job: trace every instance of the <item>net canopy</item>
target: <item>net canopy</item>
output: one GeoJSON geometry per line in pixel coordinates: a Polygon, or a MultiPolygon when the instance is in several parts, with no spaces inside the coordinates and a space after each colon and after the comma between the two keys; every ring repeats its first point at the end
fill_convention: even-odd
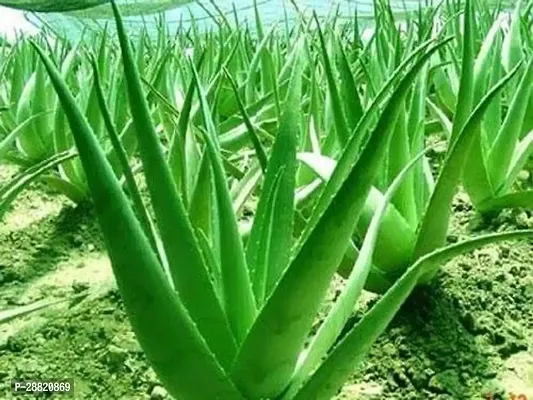
{"type": "MultiPolygon", "coordinates": [[[[63,0],[59,1],[49,0],[1,0],[0,5],[7,7],[28,11],[49,13],[54,12],[65,12],[77,17],[84,18],[110,18],[109,0],[63,0]]],[[[194,0],[146,0],[122,1],[118,0],[116,3],[122,6],[124,15],[133,15],[146,14],[164,11],[189,3],[194,2],[194,0]]]]}
{"type": "MultiPolygon", "coordinates": [[[[186,28],[194,22],[201,30],[216,26],[216,19],[226,17],[230,22],[254,20],[254,0],[116,0],[131,32],[144,28],[149,32],[157,32],[157,27],[163,20],[171,33],[180,27],[186,28]]],[[[73,38],[88,30],[99,30],[107,25],[112,18],[112,12],[109,0],[0,0],[0,5],[27,11],[26,18],[38,27],[47,26],[59,35],[73,38]]],[[[313,10],[321,18],[332,12],[338,13],[340,18],[352,18],[357,9],[358,18],[370,20],[373,14],[373,0],[255,0],[263,23],[267,25],[295,19],[297,14],[295,8],[302,10],[313,10]]],[[[391,8],[398,13],[415,10],[419,7],[432,2],[432,0],[391,0],[391,8]]],[[[513,3],[508,0],[502,3],[513,3]]]]}
{"type": "MultiPolygon", "coordinates": [[[[155,32],[161,16],[171,32],[180,27],[188,28],[193,21],[200,29],[207,29],[216,25],[216,19],[224,15],[232,22],[239,21],[249,21],[254,19],[254,0],[116,0],[131,31],[142,27],[155,32]]],[[[26,18],[39,27],[47,26],[60,35],[69,37],[78,36],[83,30],[102,29],[112,18],[112,11],[108,0],[0,0],[0,5],[27,11],[26,18]]],[[[341,18],[353,18],[356,8],[359,17],[368,18],[373,14],[373,0],[256,0],[262,21],[267,25],[296,18],[295,4],[300,10],[312,10],[322,17],[332,12],[338,12],[341,18]]],[[[392,8],[399,12],[409,9],[414,9],[428,0],[392,0],[392,8]]]]}

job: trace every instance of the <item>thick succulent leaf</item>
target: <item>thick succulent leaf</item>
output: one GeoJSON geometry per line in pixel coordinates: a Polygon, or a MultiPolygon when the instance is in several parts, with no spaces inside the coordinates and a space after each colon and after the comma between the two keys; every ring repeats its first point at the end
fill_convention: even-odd
{"type": "MultiPolygon", "coordinates": [[[[99,68],[96,60],[92,57],[91,62],[93,70],[94,88],[97,104],[99,108],[106,128],[115,153],[120,164],[121,171],[125,179],[135,210],[144,230],[154,249],[157,249],[157,233],[142,199],[141,195],[129,163],[128,156],[119,136],[109,110],[101,83],[99,68]]],[[[158,256],[162,259],[162,254],[158,256]]]]}
{"type": "Polygon", "coordinates": [[[87,178],[118,286],[133,329],[150,363],[167,389],[173,396],[203,399],[210,399],[227,396],[237,399],[243,398],[228,379],[224,371],[199,332],[177,293],[170,285],[110,165],[75,100],[56,68],[40,48],[35,46],[48,71],[70,124],[87,178]]]}
{"type": "Polygon", "coordinates": [[[251,197],[253,193],[261,181],[263,177],[263,173],[261,168],[258,162],[254,162],[243,178],[232,188],[231,193],[234,211],[237,216],[240,216],[243,209],[245,205],[247,200],[251,197]]]}
{"type": "Polygon", "coordinates": [[[492,212],[496,212],[506,208],[522,208],[533,209],[533,191],[526,191],[522,192],[518,192],[514,193],[506,194],[489,199],[479,205],[480,211],[488,213],[492,212]]]}
{"type": "MultiPolygon", "coordinates": [[[[395,131],[392,138],[387,161],[387,181],[392,181],[396,175],[400,173],[411,157],[410,134],[415,134],[415,132],[409,132],[407,124],[406,113],[400,113],[396,122],[395,131]]],[[[418,223],[417,202],[415,197],[413,173],[411,173],[403,182],[392,201],[392,203],[401,214],[409,223],[415,229],[418,223]]],[[[415,91],[420,82],[417,78],[415,91]]],[[[421,171],[421,163],[419,167],[421,171]]]]}
{"type": "Polygon", "coordinates": [[[336,173],[329,182],[323,195],[329,204],[324,211],[320,210],[316,223],[308,228],[309,234],[303,234],[295,250],[295,255],[274,291],[263,307],[239,352],[233,371],[233,379],[246,395],[253,398],[276,396],[286,387],[293,373],[299,353],[302,349],[315,316],[326,293],[331,279],[343,257],[373,181],[385,156],[393,125],[400,110],[406,93],[420,69],[429,58],[442,44],[438,44],[423,52],[421,57],[407,72],[383,112],[378,123],[360,157],[355,164],[348,166],[348,177],[338,188],[331,184],[336,173]],[[259,351],[263,356],[257,357],[259,351]]]}
{"type": "MultiPolygon", "coordinates": [[[[167,161],[173,178],[177,186],[182,192],[187,201],[192,194],[192,188],[189,188],[189,184],[194,180],[198,159],[198,155],[194,145],[189,126],[192,116],[192,112],[195,89],[194,81],[192,79],[188,86],[185,98],[181,110],[178,114],[178,123],[170,144],[167,161]]],[[[205,53],[203,53],[197,65],[199,69],[203,63],[205,53]]]]}
{"type": "MultiPolygon", "coordinates": [[[[533,95],[532,93],[529,100],[528,111],[527,111],[522,130],[521,130],[523,134],[527,132],[529,132],[533,130],[533,95]]],[[[532,43],[531,47],[533,50],[533,32],[532,35],[532,43]]]]}
{"type": "MultiPolygon", "coordinates": [[[[273,252],[273,248],[278,244],[280,244],[276,235],[279,228],[275,223],[279,223],[275,208],[276,204],[282,197],[280,193],[282,180],[285,174],[285,168],[281,167],[271,183],[271,189],[267,192],[265,191],[261,199],[264,207],[269,211],[261,220],[260,224],[258,220],[254,220],[254,226],[260,226],[260,230],[258,229],[254,232],[253,226],[250,236],[248,240],[248,244],[252,244],[257,243],[257,247],[263,251],[258,251],[254,261],[254,269],[250,269],[250,275],[252,276],[254,292],[258,308],[260,308],[265,300],[268,296],[270,287],[267,287],[270,282],[269,275],[271,274],[270,270],[276,273],[280,271],[282,272],[286,267],[290,254],[290,242],[285,239],[286,245],[282,250],[281,254],[273,252]],[[260,233],[259,240],[252,236],[256,231],[260,233]],[[274,265],[274,261],[282,257],[281,261],[274,265]]],[[[290,241],[292,232],[290,230],[288,238],[290,241]]],[[[289,219],[293,220],[293,214],[291,214],[289,219]]]]}
{"type": "MultiPolygon", "coordinates": [[[[411,257],[415,242],[415,231],[395,207],[391,204],[387,209],[384,217],[381,222],[374,257],[375,264],[372,268],[371,276],[382,275],[382,271],[394,272],[401,271],[405,268],[411,257]],[[402,237],[403,241],[398,241],[397,237],[402,237]],[[376,265],[380,268],[381,272],[376,269],[376,265]]],[[[315,172],[325,183],[329,180],[337,164],[333,159],[313,153],[298,153],[297,158],[315,172]]],[[[383,194],[373,186],[369,193],[356,228],[357,236],[363,236],[368,230],[371,220],[375,214],[376,210],[383,200],[383,194]]],[[[347,278],[356,260],[355,256],[351,256],[348,251],[338,272],[344,277],[347,278]],[[346,266],[347,260],[351,260],[351,265],[346,266]]]]}
{"type": "Polygon", "coordinates": [[[0,310],[0,325],[7,323],[15,319],[24,317],[31,314],[41,311],[48,308],[62,303],[69,302],[80,299],[87,296],[88,292],[84,292],[77,295],[64,298],[56,299],[47,299],[34,302],[30,304],[24,305],[2,310],[0,310]]]}
{"type": "Polygon", "coordinates": [[[501,233],[483,236],[440,249],[421,258],[410,267],[394,285],[363,318],[358,324],[354,326],[338,344],[294,398],[286,399],[303,400],[311,399],[322,400],[328,400],[332,398],[347,380],[357,366],[364,358],[377,338],[385,329],[424,274],[433,275],[444,262],[452,258],[489,244],[510,240],[515,240],[533,237],[533,231],[518,231],[520,232],[501,233]]]}
{"type": "MultiPolygon", "coordinates": [[[[381,224],[375,251],[374,256],[374,261],[375,265],[382,272],[385,272],[394,276],[396,271],[403,271],[409,262],[415,245],[416,237],[416,231],[392,204],[390,205],[381,224]],[[397,237],[402,237],[402,241],[398,241],[397,237]]],[[[373,188],[370,192],[359,220],[357,224],[357,232],[360,238],[367,231],[371,220],[379,204],[381,203],[383,195],[381,191],[373,188]]],[[[372,270],[372,275],[379,274],[380,272],[372,270]]]]}
{"type": "MultiPolygon", "coordinates": [[[[410,143],[410,150],[409,155],[415,154],[424,148],[426,139],[425,124],[427,110],[425,101],[428,96],[428,81],[430,65],[426,65],[418,77],[411,97],[411,101],[406,103],[408,113],[407,122],[407,131],[410,143]]],[[[423,157],[417,166],[415,166],[412,177],[408,177],[402,190],[406,192],[405,196],[407,202],[414,202],[413,212],[406,206],[407,211],[402,212],[406,217],[411,214],[412,216],[408,219],[413,227],[415,228],[423,214],[432,190],[432,178],[431,173],[428,177],[426,170],[428,162],[427,157],[423,157]],[[408,200],[411,197],[410,190],[412,190],[414,199],[408,200]]],[[[403,200],[396,200],[394,204],[398,204],[403,200]]]]}
{"type": "MultiPolygon", "coordinates": [[[[503,95],[498,95],[489,106],[485,115],[482,125],[481,137],[482,141],[483,150],[487,155],[490,151],[491,146],[499,132],[503,120],[504,104],[503,95]]],[[[488,81],[488,86],[484,89],[483,93],[487,93],[488,89],[498,83],[498,82],[505,73],[503,68],[501,65],[501,55],[499,50],[501,49],[501,40],[499,37],[494,46],[494,53],[492,59],[488,81]]]]}
{"type": "Polygon", "coordinates": [[[31,116],[16,126],[17,127],[0,141],[0,160],[2,160],[12,147],[13,144],[20,134],[22,134],[24,131],[31,123],[33,121],[41,115],[37,114],[32,116],[31,116]]]}
{"type": "Polygon", "coordinates": [[[434,103],[428,98],[426,98],[426,102],[431,112],[437,119],[442,127],[444,134],[446,138],[450,139],[453,127],[453,124],[444,112],[434,103]]]}
{"type": "Polygon", "coordinates": [[[291,392],[296,393],[301,385],[317,367],[341,333],[344,326],[351,315],[371,270],[373,255],[377,241],[380,224],[393,197],[411,170],[426,152],[422,152],[405,166],[391,184],[384,195],[373,217],[360,250],[359,255],[343,290],[325,319],[308,347],[302,354],[294,376],[291,381],[291,385],[284,395],[286,397],[292,397],[291,392]]]}
{"type": "Polygon", "coordinates": [[[165,161],[160,142],[153,124],[129,41],[117,7],[113,2],[117,26],[117,31],[121,47],[130,107],[139,145],[140,154],[157,223],[175,288],[201,333],[224,367],[229,367],[235,354],[236,345],[221,303],[217,297],[192,226],[183,203],[165,161]]]}
{"type": "Polygon", "coordinates": [[[518,71],[519,64],[496,85],[492,89],[481,101],[472,113],[450,149],[445,160],[424,217],[417,235],[417,241],[414,254],[414,260],[440,247],[445,243],[450,217],[452,199],[456,192],[459,181],[464,169],[466,159],[479,131],[482,119],[490,103],[503,89],[518,71]]]}
{"type": "Polygon", "coordinates": [[[294,213],[294,201],[296,166],[296,148],[300,133],[300,106],[302,78],[301,63],[297,63],[290,81],[285,110],[282,114],[276,138],[267,167],[263,188],[264,195],[260,198],[246,252],[248,264],[253,281],[255,297],[258,307],[262,305],[288,264],[292,244],[294,213]],[[275,180],[279,181],[275,190],[275,180]]]}
{"type": "MultiPolygon", "coordinates": [[[[274,97],[274,92],[270,92],[254,103],[246,106],[246,113],[249,117],[251,121],[257,121],[259,116],[263,114],[268,114],[274,107],[272,104],[274,97]]],[[[243,125],[243,122],[239,115],[234,115],[219,123],[217,129],[220,133],[221,139],[220,137],[221,146],[224,147],[223,144],[224,140],[222,138],[223,136],[232,130],[237,128],[243,125]]],[[[229,142],[230,140],[226,140],[229,142]]]]}
{"type": "Polygon", "coordinates": [[[222,273],[224,307],[226,311],[234,337],[239,344],[243,341],[256,316],[256,306],[242,242],[239,235],[237,222],[234,215],[230,192],[227,183],[223,160],[221,156],[221,151],[210,110],[195,67],[192,65],[194,80],[197,87],[206,133],[204,137],[207,152],[212,166],[220,228],[220,265],[222,273]]]}
{"type": "Polygon", "coordinates": [[[505,36],[502,47],[502,63],[505,70],[507,72],[511,71],[522,59],[522,49],[521,26],[521,8],[522,0],[518,0],[511,18],[511,22],[510,29],[507,35],[505,36]]]}
{"type": "Polygon", "coordinates": [[[360,98],[354,76],[351,70],[347,56],[342,45],[341,40],[339,37],[337,45],[339,53],[338,61],[340,78],[342,83],[340,87],[340,96],[344,105],[345,114],[349,132],[353,132],[355,129],[360,119],[364,113],[364,109],[360,98]]]}
{"type": "MultiPolygon", "coordinates": [[[[272,90],[275,83],[275,74],[273,62],[273,56],[270,50],[265,47],[261,53],[261,69],[260,67],[262,81],[263,91],[268,92],[272,90]]],[[[256,31],[258,35],[259,40],[263,40],[264,34],[264,29],[263,24],[261,20],[257,0],[254,0],[254,12],[256,27],[256,31]]]]}
{"type": "Polygon", "coordinates": [[[451,86],[451,83],[447,76],[446,72],[444,68],[444,64],[441,64],[433,73],[433,79],[438,100],[441,105],[451,112],[455,111],[456,99],[456,95],[451,86]]]}
{"type": "Polygon", "coordinates": [[[208,154],[204,152],[201,163],[196,183],[193,189],[191,200],[189,207],[189,217],[196,230],[201,230],[207,238],[212,239],[212,234],[213,234],[211,225],[212,215],[214,212],[213,207],[214,190],[211,165],[208,154]]]}
{"type": "Polygon", "coordinates": [[[326,43],[318,18],[315,13],[315,19],[317,24],[322,56],[324,60],[324,67],[328,84],[328,92],[331,102],[331,109],[338,141],[342,147],[348,142],[351,133],[349,129],[340,96],[337,80],[334,74],[333,66],[331,62],[326,43]]]}
{"type": "Polygon", "coordinates": [[[474,101],[477,102],[481,99],[486,88],[490,75],[492,63],[492,51],[494,51],[494,45],[501,31],[501,19],[497,18],[494,22],[484,39],[480,50],[476,58],[474,66],[474,84],[475,92],[474,101]]]}
{"type": "Polygon", "coordinates": [[[256,73],[260,70],[259,66],[260,66],[264,56],[266,47],[277,27],[277,24],[272,24],[268,33],[262,38],[260,42],[255,49],[255,53],[252,58],[248,67],[248,74],[245,86],[245,98],[247,103],[255,102],[256,98],[255,88],[256,86],[256,73]]]}
{"type": "Polygon", "coordinates": [[[90,199],[90,193],[88,193],[88,189],[84,186],[81,187],[73,183],[68,180],[63,179],[55,175],[43,175],[41,179],[45,184],[53,190],[58,192],[70,199],[70,200],[76,204],[81,203],[90,199]]]}
{"type": "Polygon", "coordinates": [[[17,195],[26,188],[33,182],[39,178],[44,174],[52,170],[62,163],[77,157],[77,153],[73,151],[68,152],[60,153],[30,167],[16,176],[10,181],[0,188],[0,218],[7,212],[11,203],[15,200],[17,195]]]}
{"type": "Polygon", "coordinates": [[[522,170],[526,165],[530,157],[533,153],[533,131],[530,131],[520,142],[516,148],[513,157],[506,180],[504,186],[500,189],[500,193],[508,193],[515,181],[517,177],[522,170]]]}
{"type": "Polygon", "coordinates": [[[267,159],[266,152],[260,140],[256,129],[252,123],[244,105],[241,99],[238,88],[236,83],[227,70],[226,71],[226,75],[231,85],[235,95],[236,100],[245,125],[256,154],[258,160],[264,173],[267,167],[267,159]]]}
{"type": "Polygon", "coordinates": [[[222,275],[220,265],[214,250],[214,247],[202,230],[198,230],[197,232],[202,251],[206,260],[211,277],[214,283],[215,289],[219,298],[223,301],[223,288],[222,275]]]}
{"type": "Polygon", "coordinates": [[[494,187],[499,188],[504,182],[517,145],[522,133],[521,131],[526,113],[530,97],[533,92],[533,60],[531,60],[528,65],[519,83],[515,94],[509,105],[507,113],[500,130],[492,146],[488,159],[491,179],[494,187]]]}
{"type": "MultiPolygon", "coordinates": [[[[375,97],[370,106],[362,117],[357,127],[345,149],[336,169],[329,182],[331,193],[337,192],[344,181],[345,181],[349,173],[359,156],[359,150],[357,138],[361,135],[365,134],[377,117],[380,108],[390,91],[402,76],[406,68],[418,57],[426,51],[432,42],[428,41],[418,46],[396,69],[392,74],[391,78],[387,81],[379,92],[375,97]]],[[[308,227],[302,234],[307,235],[317,222],[318,219],[329,205],[331,201],[331,196],[321,196],[309,220],[308,227]]],[[[439,48],[450,42],[452,38],[446,38],[438,46],[439,48]]]]}
{"type": "MultiPolygon", "coordinates": [[[[38,106],[34,106],[34,102],[38,98],[42,98],[42,94],[37,97],[37,92],[43,90],[42,78],[41,76],[42,72],[38,74],[36,71],[25,84],[19,100],[18,98],[16,117],[17,122],[21,123],[31,116],[39,113],[40,117],[36,120],[33,120],[32,123],[26,126],[16,140],[17,146],[26,156],[33,160],[40,161],[46,156],[46,144],[43,139],[45,132],[40,128],[45,128],[43,111],[47,111],[46,104],[38,106]],[[41,83],[39,86],[38,81],[41,83]]],[[[39,71],[43,68],[39,66],[39,71]]]]}
{"type": "MultiPolygon", "coordinates": [[[[72,136],[70,132],[67,119],[61,107],[57,107],[55,114],[54,137],[54,151],[57,153],[66,151],[74,147],[74,144],[72,136]]],[[[81,187],[87,188],[86,179],[79,159],[74,159],[60,165],[58,169],[61,177],[81,187]]]]}
{"type": "MultiPolygon", "coordinates": [[[[490,180],[489,176],[487,156],[482,146],[482,137],[481,132],[476,135],[471,147],[469,154],[465,161],[463,177],[463,184],[472,202],[476,208],[479,203],[494,195],[494,188],[490,180]]],[[[476,129],[481,130],[481,126],[476,129]]]]}
{"type": "Polygon", "coordinates": [[[457,97],[457,103],[455,109],[454,122],[452,132],[451,141],[452,145],[457,139],[471,113],[474,102],[474,32],[475,28],[474,23],[474,15],[472,0],[466,0],[464,8],[463,45],[463,55],[458,96],[457,97]]]}

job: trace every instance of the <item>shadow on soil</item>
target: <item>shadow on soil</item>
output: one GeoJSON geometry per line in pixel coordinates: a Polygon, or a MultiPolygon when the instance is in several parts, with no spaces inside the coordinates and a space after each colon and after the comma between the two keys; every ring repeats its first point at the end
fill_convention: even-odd
{"type": "Polygon", "coordinates": [[[0,234],[0,289],[5,289],[6,286],[18,285],[40,277],[57,267],[59,263],[67,261],[75,254],[82,254],[103,249],[103,244],[94,213],[90,205],[85,204],[74,207],[64,207],[58,215],[53,215],[34,222],[20,230],[13,230],[0,234]]]}

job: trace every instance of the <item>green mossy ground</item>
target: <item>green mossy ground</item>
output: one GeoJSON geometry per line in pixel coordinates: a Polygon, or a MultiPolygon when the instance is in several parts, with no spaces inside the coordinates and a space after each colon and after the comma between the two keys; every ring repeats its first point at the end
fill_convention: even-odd
{"type": "MultiPolygon", "coordinates": [[[[11,399],[10,384],[13,379],[32,379],[73,378],[75,383],[74,399],[167,399],[152,370],[148,366],[127,321],[110,269],[94,217],[88,207],[75,208],[37,186],[21,196],[0,226],[0,308],[51,298],[65,298],[87,290],[88,295],[81,301],[59,305],[42,312],[0,326],[0,399],[11,399]]],[[[533,243],[517,242],[483,249],[446,265],[432,286],[417,289],[339,396],[344,399],[483,399],[491,392],[495,399],[511,399],[511,393],[533,397],[533,243]]],[[[456,198],[453,233],[448,240],[456,241],[467,235],[533,225],[533,218],[525,212],[506,212],[491,221],[480,221],[464,197],[456,198]]],[[[376,300],[368,295],[365,303],[354,316],[354,323],[364,310],[376,300]]],[[[336,298],[333,288],[331,299],[336,298]]]]}

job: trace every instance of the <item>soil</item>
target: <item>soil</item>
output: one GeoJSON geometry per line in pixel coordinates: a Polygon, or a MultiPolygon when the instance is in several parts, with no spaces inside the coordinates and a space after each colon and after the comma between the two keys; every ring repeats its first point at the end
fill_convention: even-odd
{"type": "MultiPolygon", "coordinates": [[[[65,299],[62,303],[0,325],[0,399],[14,399],[10,387],[13,380],[38,379],[73,379],[75,399],[164,399],[168,397],[148,365],[127,321],[94,216],[89,206],[75,206],[35,184],[32,190],[23,193],[0,225],[0,310],[44,300],[65,299]]],[[[337,399],[533,399],[533,243],[524,241],[488,247],[457,259],[445,266],[431,285],[416,290],[339,395],[337,399]]],[[[524,211],[507,212],[488,222],[477,217],[464,195],[458,195],[454,206],[455,212],[450,243],[477,233],[533,226],[533,217],[524,211]]],[[[368,295],[354,321],[377,299],[368,295]]]]}

